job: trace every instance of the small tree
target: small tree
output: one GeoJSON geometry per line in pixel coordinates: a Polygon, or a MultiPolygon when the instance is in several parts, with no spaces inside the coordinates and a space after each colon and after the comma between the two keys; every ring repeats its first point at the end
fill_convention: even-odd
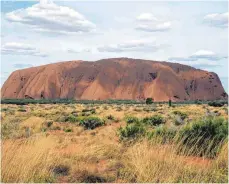
{"type": "Polygon", "coordinates": [[[146,100],[146,104],[152,104],[153,103],[153,99],[151,98],[147,98],[146,100]]]}
{"type": "Polygon", "coordinates": [[[169,107],[173,106],[172,105],[172,102],[170,98],[169,100],[169,107]]]}

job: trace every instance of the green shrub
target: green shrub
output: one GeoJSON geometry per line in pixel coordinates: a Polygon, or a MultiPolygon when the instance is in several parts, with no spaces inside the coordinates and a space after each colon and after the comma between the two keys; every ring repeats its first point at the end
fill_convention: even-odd
{"type": "Polygon", "coordinates": [[[118,131],[119,136],[121,140],[128,139],[134,139],[144,135],[145,133],[145,129],[141,124],[137,123],[135,125],[135,123],[133,124],[129,124],[125,127],[124,128],[122,127],[119,128],[118,131]]]}
{"type": "Polygon", "coordinates": [[[131,116],[127,116],[126,118],[125,116],[125,121],[129,124],[134,123],[138,123],[139,121],[140,120],[136,117],[131,116]]]}
{"type": "Polygon", "coordinates": [[[97,127],[101,126],[105,124],[105,122],[99,118],[95,117],[88,117],[86,118],[85,118],[80,121],[80,125],[84,127],[86,129],[91,129],[91,130],[96,128],[97,127]]]}
{"type": "Polygon", "coordinates": [[[75,116],[71,114],[70,115],[66,117],[64,121],[67,122],[74,122],[72,123],[77,122],[78,122],[78,118],[75,116]]]}
{"type": "Polygon", "coordinates": [[[147,98],[146,101],[147,106],[148,105],[153,103],[153,99],[151,98],[147,98]]]}
{"type": "Polygon", "coordinates": [[[145,124],[148,124],[152,126],[156,126],[162,124],[166,123],[165,122],[164,118],[160,115],[153,115],[155,116],[147,117],[143,118],[142,122],[145,124]]]}
{"type": "Polygon", "coordinates": [[[227,139],[228,133],[228,124],[227,122],[224,118],[217,117],[213,118],[201,119],[195,122],[188,124],[179,131],[178,142],[179,140],[180,147],[179,145],[179,150],[183,150],[186,154],[195,155],[201,156],[212,157],[216,156],[221,147],[223,142],[227,139]]]}
{"type": "Polygon", "coordinates": [[[228,103],[225,101],[212,101],[207,104],[210,106],[216,107],[220,107],[225,106],[223,105],[228,103]]]}
{"type": "Polygon", "coordinates": [[[202,101],[198,100],[195,100],[195,104],[199,105],[203,104],[202,101]]]}
{"type": "Polygon", "coordinates": [[[177,133],[176,129],[168,128],[164,126],[158,126],[160,127],[156,127],[153,131],[148,134],[148,138],[151,139],[155,138],[159,141],[164,144],[165,143],[169,142],[173,140],[177,133]]]}

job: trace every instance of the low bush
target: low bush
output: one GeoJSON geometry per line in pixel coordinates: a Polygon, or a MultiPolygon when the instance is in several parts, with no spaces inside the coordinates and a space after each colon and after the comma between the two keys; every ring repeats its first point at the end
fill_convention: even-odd
{"type": "Polygon", "coordinates": [[[221,107],[225,105],[226,104],[228,103],[225,101],[212,101],[207,104],[210,106],[217,107],[221,107]]]}
{"type": "Polygon", "coordinates": [[[125,121],[129,124],[134,123],[138,123],[139,121],[140,120],[136,117],[131,116],[127,116],[126,118],[125,116],[125,121]]]}
{"type": "Polygon", "coordinates": [[[146,101],[147,106],[148,105],[153,103],[153,99],[151,98],[147,98],[146,101]]]}
{"type": "Polygon", "coordinates": [[[178,140],[179,144],[180,145],[178,149],[186,154],[201,156],[211,157],[215,157],[220,149],[222,145],[227,138],[228,134],[228,125],[227,121],[223,118],[219,117],[215,117],[213,118],[201,119],[195,122],[188,124],[182,128],[179,132],[178,140]]]}
{"type": "Polygon", "coordinates": [[[78,122],[78,118],[75,116],[71,114],[70,115],[66,117],[64,121],[67,122],[72,122],[73,123],[78,122]]]}
{"type": "Polygon", "coordinates": [[[129,124],[125,127],[124,128],[122,127],[119,128],[118,131],[119,136],[121,140],[130,139],[132,139],[139,138],[139,137],[144,135],[145,133],[145,129],[142,125],[138,123],[133,123],[135,124],[129,124]]]}
{"type": "Polygon", "coordinates": [[[105,122],[99,118],[95,117],[88,117],[86,118],[85,118],[80,121],[80,125],[84,127],[86,129],[91,129],[91,130],[96,128],[97,127],[101,126],[105,124],[105,122]]]}
{"type": "Polygon", "coordinates": [[[164,118],[160,115],[153,115],[155,116],[147,117],[143,118],[142,122],[145,124],[148,124],[152,126],[156,126],[162,124],[166,123],[165,122],[164,118]]]}
{"type": "Polygon", "coordinates": [[[195,104],[199,105],[203,104],[203,102],[199,100],[195,100],[195,104]]]}

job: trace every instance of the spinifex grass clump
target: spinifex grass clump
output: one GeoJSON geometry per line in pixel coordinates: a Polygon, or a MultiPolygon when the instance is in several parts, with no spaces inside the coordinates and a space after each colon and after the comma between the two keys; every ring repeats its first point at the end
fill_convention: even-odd
{"type": "Polygon", "coordinates": [[[134,123],[138,123],[139,121],[140,120],[136,117],[132,116],[128,116],[126,117],[125,118],[125,119],[128,125],[129,124],[134,123]]]}
{"type": "Polygon", "coordinates": [[[145,124],[147,124],[153,126],[157,126],[158,125],[166,123],[165,122],[164,118],[160,115],[153,115],[155,116],[147,117],[143,118],[142,122],[145,124]]]}
{"type": "Polygon", "coordinates": [[[91,130],[96,128],[97,127],[101,126],[105,124],[105,122],[99,118],[95,117],[88,117],[86,118],[85,118],[80,121],[80,125],[84,127],[86,129],[91,129],[91,130]]]}
{"type": "Polygon", "coordinates": [[[73,123],[78,121],[78,118],[72,114],[68,115],[70,116],[65,117],[65,120],[63,121],[68,122],[72,122],[73,123]]]}
{"type": "Polygon", "coordinates": [[[223,118],[216,117],[214,118],[201,119],[193,123],[189,124],[188,124],[180,130],[178,140],[179,144],[178,148],[179,152],[184,152],[185,154],[210,157],[215,157],[219,151],[222,145],[225,141],[227,139],[228,133],[228,125],[227,121],[223,118]]]}
{"type": "Polygon", "coordinates": [[[127,127],[121,127],[118,129],[118,133],[121,140],[134,139],[138,138],[144,135],[146,130],[145,129],[143,125],[139,123],[132,123],[134,124],[129,124],[125,126],[127,127]]]}

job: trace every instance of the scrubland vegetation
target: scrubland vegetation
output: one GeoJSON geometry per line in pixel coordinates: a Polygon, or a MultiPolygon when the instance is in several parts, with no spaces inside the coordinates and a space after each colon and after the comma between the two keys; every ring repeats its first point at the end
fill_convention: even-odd
{"type": "Polygon", "coordinates": [[[49,182],[63,183],[70,182],[84,182],[88,183],[101,182],[116,182],[120,183],[137,182],[158,182],[177,183],[181,182],[206,183],[228,183],[228,108],[226,104],[170,104],[156,104],[152,102],[148,104],[136,104],[132,103],[122,104],[117,103],[103,104],[80,103],[36,104],[2,104],[1,110],[2,156],[2,182],[38,182],[42,183],[49,182]]]}

